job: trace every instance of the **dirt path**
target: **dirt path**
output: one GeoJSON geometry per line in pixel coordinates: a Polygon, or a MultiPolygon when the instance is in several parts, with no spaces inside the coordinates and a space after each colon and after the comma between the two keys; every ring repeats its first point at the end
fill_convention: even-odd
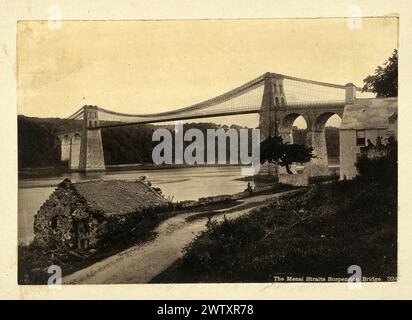
{"type": "MultiPolygon", "coordinates": [[[[63,283],[68,284],[98,284],[109,283],[113,284],[130,283],[147,283],[155,276],[163,271],[182,255],[182,249],[194,239],[198,233],[205,229],[207,220],[206,217],[189,222],[184,219],[195,213],[185,213],[180,215],[170,218],[159,225],[156,229],[158,235],[154,240],[130,248],[76,272],[63,278],[63,283]]],[[[234,208],[243,206],[248,203],[261,203],[270,198],[273,198],[289,192],[285,192],[269,195],[262,195],[248,198],[243,200],[242,203],[230,208],[215,211],[220,213],[212,217],[213,220],[223,220],[226,211],[230,210],[230,213],[226,213],[227,219],[233,219],[249,212],[253,208],[234,210],[234,208]]]]}

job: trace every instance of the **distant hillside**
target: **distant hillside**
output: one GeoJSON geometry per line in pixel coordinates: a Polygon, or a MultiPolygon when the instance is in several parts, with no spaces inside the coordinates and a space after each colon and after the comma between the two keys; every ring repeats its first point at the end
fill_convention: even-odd
{"type": "MultiPolygon", "coordinates": [[[[56,134],[62,131],[80,130],[83,122],[53,118],[35,118],[20,116],[18,118],[18,161],[19,169],[26,168],[46,167],[64,165],[66,164],[60,162],[60,149],[56,134]]],[[[110,165],[117,164],[148,163],[152,163],[152,149],[158,142],[152,142],[152,134],[155,129],[161,127],[166,127],[172,130],[173,125],[161,126],[146,124],[144,125],[118,127],[102,129],[102,139],[106,164],[110,165]]],[[[338,128],[328,127],[326,130],[326,135],[328,151],[329,156],[334,157],[339,156],[339,132],[338,128]]],[[[224,126],[213,123],[190,123],[184,125],[184,131],[195,127],[205,133],[207,129],[227,129],[231,128],[238,129],[243,128],[235,125],[230,126],[224,126]]],[[[306,143],[306,130],[294,128],[293,134],[295,143],[303,144],[306,143]]],[[[191,142],[185,142],[186,146],[191,142]]]]}
{"type": "MultiPolygon", "coordinates": [[[[35,118],[20,116],[18,118],[18,151],[19,157],[18,161],[19,169],[26,168],[46,167],[64,165],[60,160],[60,147],[56,135],[59,132],[76,130],[80,130],[82,126],[81,120],[77,121],[54,118],[35,118]]],[[[151,162],[151,135],[155,127],[151,125],[142,125],[130,127],[122,127],[102,130],[102,136],[105,158],[107,164],[115,164],[151,162]]]]}
{"type": "Polygon", "coordinates": [[[27,167],[39,167],[56,166],[60,164],[60,150],[55,142],[55,134],[56,130],[62,123],[62,121],[58,119],[42,119],[19,116],[18,119],[18,165],[19,169],[27,167]]]}
{"type": "MultiPolygon", "coordinates": [[[[174,125],[168,125],[164,126],[160,125],[156,126],[150,125],[139,125],[137,126],[132,126],[108,128],[102,130],[102,137],[104,148],[104,155],[106,164],[120,164],[143,163],[152,163],[152,150],[159,142],[152,142],[152,135],[154,130],[161,127],[169,129],[174,134],[174,125]]],[[[194,128],[201,130],[204,134],[205,138],[207,129],[227,129],[231,128],[238,129],[243,128],[238,126],[223,126],[213,123],[189,123],[184,125],[184,131],[194,128]]],[[[229,148],[227,148],[227,159],[229,159],[229,148]]],[[[184,146],[188,145],[192,142],[184,142],[184,146]]],[[[174,149],[174,142],[172,146],[174,149]]]]}
{"type": "MultiPolygon", "coordinates": [[[[26,168],[46,167],[64,165],[60,160],[60,149],[56,134],[63,131],[80,130],[82,125],[81,121],[76,121],[53,118],[34,118],[23,116],[18,116],[18,151],[19,157],[18,161],[19,169],[26,168]]],[[[158,126],[147,124],[142,125],[128,126],[102,129],[102,137],[105,161],[107,165],[118,164],[145,163],[152,163],[152,148],[159,142],[152,142],[152,133],[156,128],[163,127],[173,130],[174,125],[158,126]]],[[[197,128],[204,132],[208,129],[216,129],[223,128],[228,129],[229,127],[211,123],[190,123],[184,125],[184,131],[193,128],[197,128]]],[[[241,128],[237,126],[231,126],[231,128],[241,128]]],[[[191,142],[185,142],[186,145],[191,142]]]]}

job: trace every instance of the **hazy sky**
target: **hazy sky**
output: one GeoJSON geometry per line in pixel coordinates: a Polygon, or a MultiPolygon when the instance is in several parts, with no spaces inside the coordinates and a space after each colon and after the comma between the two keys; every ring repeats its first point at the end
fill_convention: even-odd
{"type": "MultiPolygon", "coordinates": [[[[227,91],[269,71],[310,79],[340,84],[351,82],[362,87],[362,80],[389,57],[394,49],[398,47],[398,24],[395,18],[363,18],[362,29],[350,29],[346,19],[229,20],[169,21],[102,21],[86,22],[80,21],[62,22],[61,29],[48,29],[48,22],[19,22],[18,27],[18,113],[29,116],[48,117],[67,117],[86,103],[126,113],[150,113],[170,110],[199,102],[227,91]]],[[[257,126],[257,115],[242,116],[203,120],[257,126]]]]}

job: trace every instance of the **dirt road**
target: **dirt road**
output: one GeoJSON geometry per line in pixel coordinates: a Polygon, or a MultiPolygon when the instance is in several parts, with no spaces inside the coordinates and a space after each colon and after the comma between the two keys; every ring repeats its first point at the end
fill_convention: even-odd
{"type": "MultiPolygon", "coordinates": [[[[68,284],[98,284],[109,283],[113,284],[130,283],[147,283],[155,276],[166,269],[177,259],[182,255],[182,249],[194,239],[198,233],[205,229],[207,220],[206,217],[189,222],[184,219],[196,213],[185,213],[166,220],[155,229],[158,235],[154,240],[130,248],[76,272],[63,278],[63,283],[68,284]]],[[[287,192],[268,195],[261,195],[252,197],[242,200],[242,203],[230,208],[214,211],[219,213],[213,216],[212,220],[222,220],[224,215],[229,219],[233,219],[249,212],[253,208],[241,209],[248,203],[255,204],[254,207],[268,199],[276,197],[287,192]],[[233,210],[238,207],[240,210],[233,210]]]]}

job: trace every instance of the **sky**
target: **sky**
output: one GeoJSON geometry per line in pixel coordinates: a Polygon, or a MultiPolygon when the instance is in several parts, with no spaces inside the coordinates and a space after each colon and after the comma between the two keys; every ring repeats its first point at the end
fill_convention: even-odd
{"type": "MultiPolygon", "coordinates": [[[[119,112],[138,114],[161,112],[187,106],[210,98],[232,89],[267,72],[272,72],[331,83],[344,84],[351,82],[358,86],[362,86],[364,78],[373,73],[376,67],[384,62],[398,46],[398,20],[394,18],[363,18],[361,30],[349,28],[347,18],[329,19],[203,20],[147,21],[63,21],[60,29],[50,28],[47,21],[19,21],[18,26],[18,113],[28,116],[45,117],[67,117],[84,105],[96,105],[119,112]]],[[[244,115],[198,120],[228,124],[232,123],[254,127],[258,124],[258,115],[244,115]]],[[[330,118],[329,125],[339,125],[338,117],[330,118]]],[[[296,120],[295,125],[305,127],[304,121],[296,120]]]]}

